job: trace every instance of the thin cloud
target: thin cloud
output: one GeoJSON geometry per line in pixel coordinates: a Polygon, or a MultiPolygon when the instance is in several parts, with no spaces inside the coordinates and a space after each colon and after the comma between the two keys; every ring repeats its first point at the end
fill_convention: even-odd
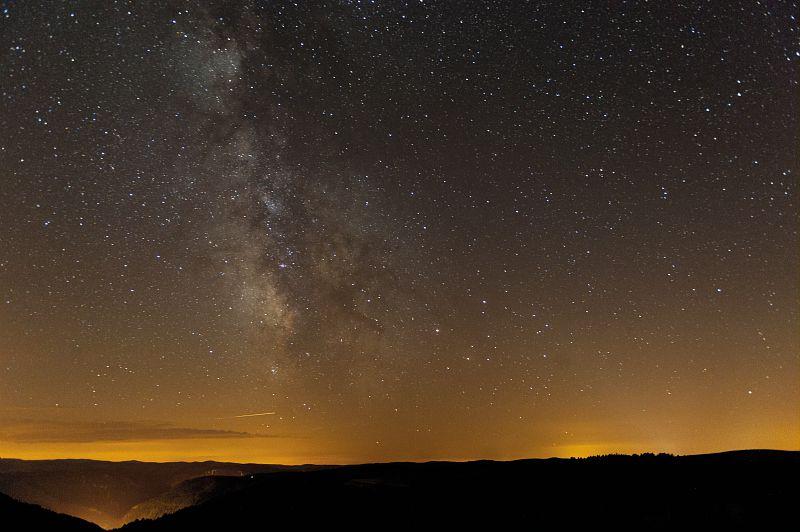
{"type": "Polygon", "coordinates": [[[148,422],[79,422],[69,423],[57,421],[26,421],[4,423],[0,430],[0,441],[23,443],[67,442],[85,443],[92,442],[191,439],[238,438],[265,438],[274,436],[238,431],[211,429],[178,427],[168,423],[148,422]]]}

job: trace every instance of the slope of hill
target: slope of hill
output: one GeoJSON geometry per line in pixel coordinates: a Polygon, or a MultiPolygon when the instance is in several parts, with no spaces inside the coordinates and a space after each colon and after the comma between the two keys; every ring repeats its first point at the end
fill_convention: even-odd
{"type": "Polygon", "coordinates": [[[29,461],[10,459],[0,459],[0,491],[21,501],[37,504],[58,512],[76,516],[106,528],[118,527],[125,523],[124,516],[134,506],[170,490],[179,483],[192,478],[217,474],[236,475],[286,470],[286,466],[208,462],[183,463],[111,462],[87,460],[55,460],[29,461]]]}
{"type": "Polygon", "coordinates": [[[796,501],[800,499],[800,486],[796,481],[800,472],[800,452],[749,451],[700,456],[614,456],[569,460],[557,459],[505,462],[369,464],[303,472],[278,472],[242,478],[238,489],[206,494],[207,501],[152,521],[137,521],[122,528],[126,532],[148,532],[217,529],[250,530],[271,527],[343,527],[347,529],[372,529],[482,527],[497,529],[552,525],[636,525],[656,530],[686,526],[719,528],[727,525],[750,526],[762,529],[797,519],[796,501]]]}
{"type": "Polygon", "coordinates": [[[54,512],[33,504],[21,502],[0,493],[0,529],[11,531],[29,531],[98,532],[103,530],[98,526],[75,517],[54,512]]]}
{"type": "Polygon", "coordinates": [[[140,519],[156,519],[166,514],[173,513],[181,509],[199,504],[214,497],[239,488],[243,483],[240,477],[209,476],[190,479],[180,483],[171,489],[155,497],[149,499],[132,507],[123,517],[121,521],[126,523],[140,519]]]}

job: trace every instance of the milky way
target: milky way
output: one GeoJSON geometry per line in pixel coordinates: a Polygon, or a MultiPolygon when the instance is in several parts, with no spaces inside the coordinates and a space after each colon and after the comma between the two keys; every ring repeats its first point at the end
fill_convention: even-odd
{"type": "Polygon", "coordinates": [[[798,10],[795,3],[593,2],[4,2],[0,10],[0,403],[0,455],[75,456],[311,461],[538,456],[640,451],[694,452],[743,447],[795,447],[800,439],[800,324],[798,319],[797,178],[798,10]]]}
{"type": "MultiPolygon", "coordinates": [[[[202,193],[209,196],[208,250],[215,263],[224,263],[220,275],[226,278],[225,290],[239,314],[234,319],[246,321],[264,349],[297,357],[304,331],[311,331],[316,340],[348,337],[347,349],[358,348],[358,338],[380,329],[380,320],[361,302],[379,278],[386,278],[386,213],[375,213],[381,202],[367,175],[358,175],[337,160],[333,141],[319,140],[303,148],[299,154],[289,155],[293,115],[279,95],[285,93],[290,100],[310,75],[306,66],[293,64],[291,52],[284,57],[274,51],[273,34],[251,15],[254,6],[242,6],[230,19],[202,12],[198,18],[187,14],[185,23],[174,23],[186,40],[176,43],[175,67],[186,76],[182,88],[197,106],[191,110],[201,132],[204,151],[198,172],[202,193]],[[197,32],[199,39],[188,38],[197,32]]],[[[326,358],[335,347],[326,346],[326,358]]]]}

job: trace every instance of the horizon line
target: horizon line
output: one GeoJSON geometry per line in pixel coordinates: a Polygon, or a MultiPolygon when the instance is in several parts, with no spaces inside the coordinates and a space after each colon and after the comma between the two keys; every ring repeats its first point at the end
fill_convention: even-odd
{"type": "Polygon", "coordinates": [[[748,452],[767,452],[800,453],[800,448],[793,449],[771,448],[742,448],[707,452],[680,454],[658,451],[645,451],[637,453],[609,453],[580,456],[533,456],[524,458],[502,459],[483,458],[453,459],[406,459],[375,461],[332,463],[299,462],[295,463],[232,461],[210,459],[200,460],[141,460],[137,459],[113,460],[74,457],[68,458],[19,458],[11,456],[0,456],[0,460],[11,460],[27,462],[60,461],[84,461],[113,463],[117,464],[128,463],[160,464],[181,463],[189,464],[196,463],[213,463],[243,465],[266,465],[291,467],[312,466],[324,466],[337,467],[382,464],[404,464],[413,463],[417,464],[436,463],[513,462],[532,460],[582,460],[599,457],[639,457],[651,455],[656,456],[685,457],[704,456],[748,452]]]}

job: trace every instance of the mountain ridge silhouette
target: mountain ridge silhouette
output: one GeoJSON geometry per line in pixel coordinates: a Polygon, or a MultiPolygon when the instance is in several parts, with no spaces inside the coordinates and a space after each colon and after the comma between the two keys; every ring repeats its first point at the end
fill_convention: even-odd
{"type": "Polygon", "coordinates": [[[794,515],[793,501],[800,500],[800,488],[795,480],[800,472],[800,451],[742,450],[710,454],[679,456],[646,453],[641,455],[612,455],[567,459],[560,458],[459,462],[399,462],[275,469],[236,476],[197,477],[178,483],[145,504],[145,511],[128,516],[158,518],[137,520],[120,527],[121,532],[147,532],[218,529],[253,530],[267,526],[375,528],[444,527],[517,527],[516,523],[535,525],[593,525],[598,523],[645,526],[659,530],[689,524],[700,526],[744,525],[762,527],[782,522],[794,515]]]}

